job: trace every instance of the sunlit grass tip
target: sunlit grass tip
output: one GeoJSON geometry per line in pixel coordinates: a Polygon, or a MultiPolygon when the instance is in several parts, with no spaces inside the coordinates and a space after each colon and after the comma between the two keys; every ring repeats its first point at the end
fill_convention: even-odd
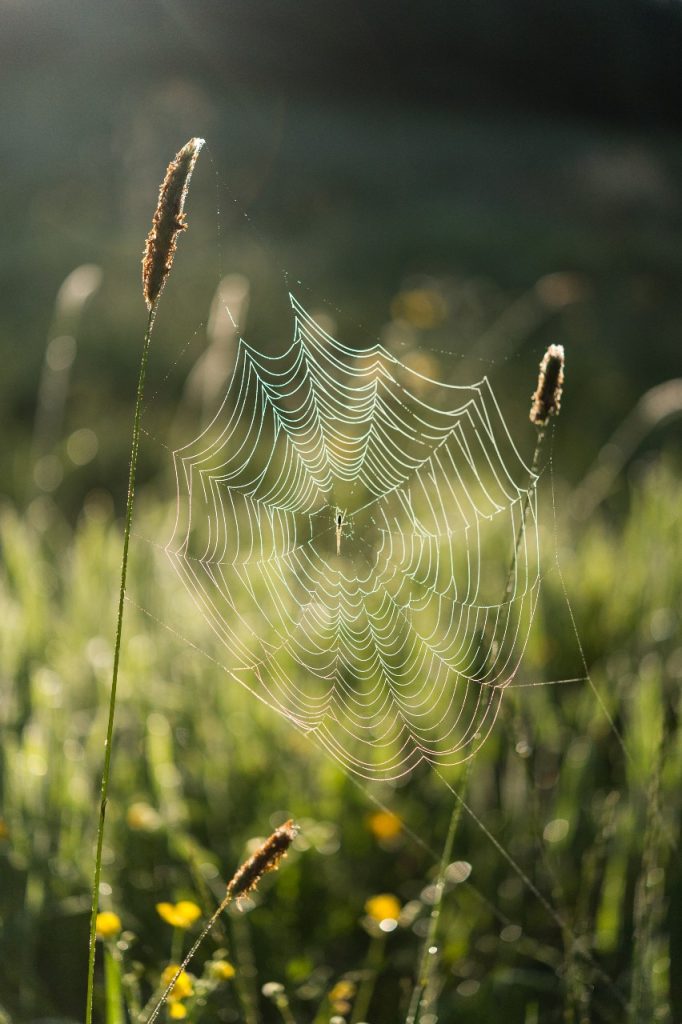
{"type": "Polygon", "coordinates": [[[548,347],[540,364],[537,387],[532,397],[532,403],[530,413],[530,419],[533,424],[539,427],[546,426],[550,417],[558,415],[560,410],[562,393],[564,381],[564,368],[565,358],[563,346],[553,344],[548,347]]]}
{"type": "Polygon", "coordinates": [[[204,939],[211,930],[218,918],[233,901],[245,896],[255,888],[266,873],[277,869],[299,832],[298,826],[290,819],[272,833],[256,850],[252,856],[239,867],[228,884],[224,898],[209,919],[182,962],[172,973],[168,968],[161,979],[165,988],[151,1013],[146,1019],[145,1024],[154,1024],[165,1002],[169,997],[176,983],[188,966],[204,939]]]}
{"type": "Polygon", "coordinates": [[[171,269],[177,245],[177,235],[187,227],[184,207],[191,176],[204,140],[200,138],[191,138],[168,165],[165,176],[160,188],[157,206],[153,218],[152,227],[147,237],[142,263],[143,294],[149,310],[156,303],[171,269]]]}
{"type": "Polygon", "coordinates": [[[257,849],[254,853],[238,870],[229,883],[227,889],[227,895],[233,899],[246,895],[256,887],[263,875],[272,870],[276,870],[291,844],[298,834],[298,829],[290,819],[273,832],[257,849]]]}

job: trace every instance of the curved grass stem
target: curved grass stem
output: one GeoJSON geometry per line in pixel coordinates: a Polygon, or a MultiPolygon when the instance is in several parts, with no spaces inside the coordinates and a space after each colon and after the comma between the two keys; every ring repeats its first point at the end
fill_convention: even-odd
{"type": "Polygon", "coordinates": [[[96,924],[98,911],[106,808],[111,766],[111,756],[122,633],[130,537],[134,502],[135,484],[140,438],[141,417],[147,365],[152,332],[156,313],[156,302],[150,310],[143,346],[138,379],[131,448],[119,596],[111,686],[105,747],[105,753],[100,794],[100,804],[92,894],[90,927],[85,1024],[92,1024],[96,943],[96,924]]]}
{"type": "MultiPolygon", "coordinates": [[[[433,972],[437,952],[436,941],[446,879],[446,872],[451,859],[455,836],[461,813],[461,804],[456,803],[453,808],[447,835],[441,857],[436,884],[435,896],[430,916],[428,931],[425,939],[417,976],[405,1022],[405,1024],[415,1024],[426,999],[429,999],[429,987],[433,972]]],[[[465,785],[469,774],[467,769],[465,785]]]]}
{"type": "MultiPolygon", "coordinates": [[[[456,832],[463,804],[462,799],[452,790],[458,801],[453,807],[448,831],[441,857],[439,871],[436,883],[435,898],[431,912],[428,930],[421,956],[416,980],[405,1021],[405,1024],[416,1024],[422,1010],[426,1010],[431,999],[430,987],[436,963],[437,949],[436,941],[446,879],[446,872],[452,852],[456,832]]],[[[531,488],[537,478],[540,455],[542,450],[545,433],[544,429],[539,429],[530,470],[530,484],[524,498],[521,513],[521,519],[503,593],[503,600],[508,599],[513,587],[520,547],[523,539],[530,503],[531,488]]],[[[465,788],[471,764],[469,760],[464,782],[465,788]]]]}
{"type": "Polygon", "coordinates": [[[209,933],[220,916],[233,900],[232,893],[228,892],[210,918],[168,983],[160,994],[155,993],[151,1000],[153,1008],[148,1015],[145,1007],[140,1018],[140,1024],[154,1024],[167,999],[181,975],[189,965],[204,939],[209,933]]]}

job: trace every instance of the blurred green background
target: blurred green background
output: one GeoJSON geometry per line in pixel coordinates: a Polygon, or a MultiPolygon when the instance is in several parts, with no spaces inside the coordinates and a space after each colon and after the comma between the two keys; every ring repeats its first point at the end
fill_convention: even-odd
{"type": "MultiPolygon", "coordinates": [[[[548,339],[566,344],[581,405],[564,434],[561,467],[578,475],[645,389],[677,373],[681,300],[682,157],[675,97],[682,82],[675,41],[682,39],[682,14],[677,3],[583,3],[551,12],[532,0],[445,5],[306,3],[49,3],[4,1],[2,34],[3,292],[0,327],[3,489],[19,498],[26,484],[25,444],[33,425],[39,379],[49,333],[78,333],[63,431],[91,428],[100,442],[96,461],[77,475],[72,512],[92,482],[109,487],[119,500],[125,470],[130,392],[144,317],[137,264],[163,169],[181,144],[193,134],[207,138],[211,153],[199,166],[190,211],[193,229],[180,254],[188,276],[165,304],[164,338],[155,345],[153,372],[159,381],[206,315],[219,273],[246,273],[253,288],[247,334],[258,347],[281,347],[289,336],[285,289],[300,280],[306,306],[331,307],[345,340],[360,345],[378,337],[390,319],[392,298],[413,278],[430,277],[450,285],[446,331],[422,341],[462,353],[517,299],[553,271],[580,275],[572,292],[546,297],[553,309],[477,355],[493,358],[511,396],[522,386],[548,339]],[[53,322],[54,300],[67,274],[85,262],[97,265],[103,276],[77,327],[53,322]],[[559,318],[554,307],[574,297],[559,318]]],[[[174,402],[177,392],[167,388],[160,401],[174,402]]]]}
{"type": "MultiPolygon", "coordinates": [[[[441,1021],[489,1021],[503,1000],[511,1022],[678,1020],[682,1014],[679,852],[680,748],[679,382],[682,267],[681,6],[672,2],[583,2],[560,8],[533,0],[444,3],[163,2],[0,0],[0,98],[3,207],[0,317],[1,543],[0,592],[0,829],[2,938],[0,1012],[10,1020],[78,1020],[82,1015],[90,853],[95,822],[134,384],[145,320],[139,261],[165,164],[190,136],[207,138],[188,200],[189,226],[160,309],[152,352],[140,480],[139,531],[151,536],[166,516],[168,438],[194,436],[203,406],[187,383],[220,334],[209,310],[224,276],[245,293],[243,328],[250,343],[273,354],[290,340],[289,288],[349,345],[385,342],[423,356],[451,383],[489,376],[518,446],[529,456],[535,439],[526,418],[537,364],[550,341],[567,348],[567,390],[553,445],[561,561],[589,668],[627,747],[625,755],[588,686],[518,690],[467,781],[470,803],[591,949],[592,963],[574,949],[471,820],[461,821],[455,858],[474,865],[470,883],[448,886],[438,970],[441,1021]]],[[[359,788],[267,711],[247,702],[209,662],[129,607],[104,897],[131,933],[121,954],[146,993],[170,953],[169,931],[154,912],[155,901],[191,897],[206,905],[253,835],[264,835],[285,811],[305,820],[304,841],[252,913],[232,920],[225,936],[241,985],[213,994],[205,1020],[281,1020],[259,987],[271,979],[287,985],[296,1021],[327,1021],[336,1011],[324,994],[342,977],[375,986],[366,1019],[375,1024],[402,1019],[429,910],[429,888],[452,808],[446,789],[426,772],[396,790],[359,788]],[[368,935],[364,901],[387,890],[412,909],[381,949],[368,935]],[[373,795],[386,803],[432,852],[404,834],[383,839],[372,827],[373,795]]],[[[583,673],[559,576],[550,570],[525,678],[556,679],[583,673]]],[[[132,584],[160,590],[166,579],[153,560],[132,584]]],[[[548,478],[542,497],[552,531],[548,478]]]]}

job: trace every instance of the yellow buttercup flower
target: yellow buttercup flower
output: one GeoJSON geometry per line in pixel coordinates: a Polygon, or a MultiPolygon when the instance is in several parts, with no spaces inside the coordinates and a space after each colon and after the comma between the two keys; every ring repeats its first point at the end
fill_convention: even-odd
{"type": "Polygon", "coordinates": [[[235,976],[236,972],[234,967],[229,961],[223,960],[219,960],[215,961],[212,961],[209,966],[210,973],[214,979],[224,981],[229,980],[235,976]]]}
{"type": "Polygon", "coordinates": [[[379,894],[367,900],[365,906],[366,914],[379,923],[388,920],[397,921],[399,917],[401,909],[400,901],[394,895],[388,894],[379,894]]]}
{"type": "Polygon", "coordinates": [[[169,1015],[171,1019],[179,1020],[187,1017],[187,1009],[182,1002],[173,1002],[169,1007],[169,1015]]]}
{"type": "Polygon", "coordinates": [[[346,979],[342,979],[335,984],[329,993],[329,999],[333,1002],[341,1000],[345,1001],[350,1000],[354,997],[357,987],[355,983],[346,979]]]}
{"type": "Polygon", "coordinates": [[[390,840],[396,838],[402,830],[402,822],[399,816],[389,811],[378,811],[370,816],[368,820],[369,828],[377,839],[382,840],[390,840]]]}
{"type": "MultiPolygon", "coordinates": [[[[194,991],[191,976],[184,971],[182,971],[175,982],[168,997],[169,1002],[173,1003],[187,998],[192,995],[194,991]]],[[[161,977],[161,983],[165,987],[169,984],[177,972],[179,965],[175,964],[169,964],[164,970],[161,977]]]]}
{"type": "Polygon", "coordinates": [[[156,906],[157,911],[163,920],[175,927],[186,929],[190,927],[201,915],[201,911],[200,907],[191,901],[180,901],[176,904],[166,902],[158,903],[156,906]]]}
{"type": "Polygon", "coordinates": [[[105,940],[114,938],[122,931],[122,921],[116,913],[104,911],[97,914],[96,921],[96,935],[98,939],[105,940]]]}

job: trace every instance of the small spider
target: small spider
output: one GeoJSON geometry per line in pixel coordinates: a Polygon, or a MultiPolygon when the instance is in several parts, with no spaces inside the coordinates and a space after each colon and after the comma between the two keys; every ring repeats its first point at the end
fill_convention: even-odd
{"type": "Polygon", "coordinates": [[[336,541],[336,545],[337,555],[340,555],[341,538],[345,517],[345,511],[343,512],[337,507],[335,519],[336,541]]]}

